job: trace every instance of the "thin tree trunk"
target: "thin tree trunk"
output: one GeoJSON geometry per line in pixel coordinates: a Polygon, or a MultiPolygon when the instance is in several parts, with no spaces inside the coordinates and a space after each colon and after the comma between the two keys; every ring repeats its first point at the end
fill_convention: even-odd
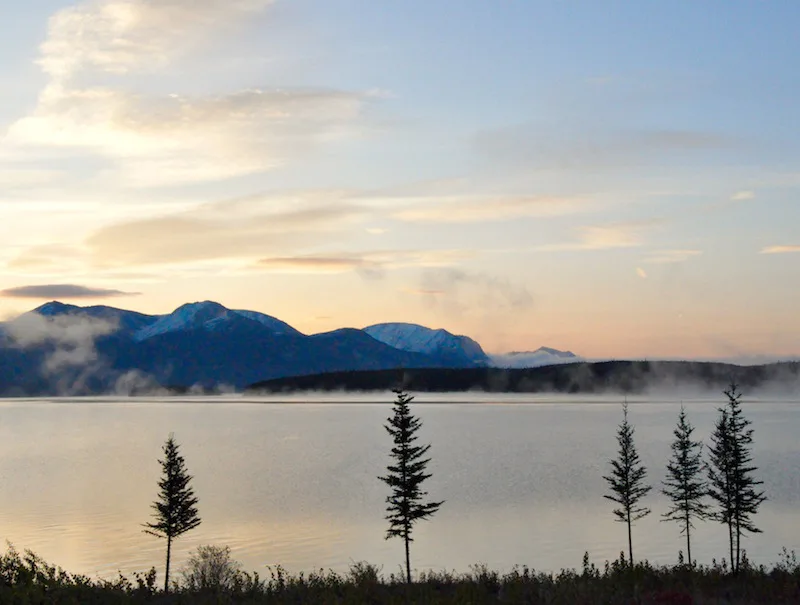
{"type": "Polygon", "coordinates": [[[406,567],[406,574],[407,584],[411,584],[410,558],[410,546],[409,542],[408,529],[405,536],[405,545],[406,567]]]}
{"type": "MultiPolygon", "coordinates": [[[[408,498],[405,498],[404,521],[404,534],[406,563],[406,574],[407,584],[411,585],[410,558],[409,535],[410,533],[410,521],[409,517],[410,513],[410,505],[408,502],[408,498]]],[[[407,474],[406,461],[404,457],[402,464],[402,481],[404,486],[407,485],[407,474]]],[[[406,445],[403,446],[405,449],[406,445]]]]}
{"type": "Polygon", "coordinates": [[[633,567],[632,541],[632,533],[631,522],[630,511],[628,511],[627,518],[628,531],[629,553],[629,564],[632,569],[633,567]]]}
{"type": "Polygon", "coordinates": [[[737,512],[736,529],[736,572],[738,573],[740,568],[741,554],[740,545],[741,531],[740,522],[738,518],[738,514],[737,512]]]}
{"type": "Polygon", "coordinates": [[[688,562],[689,568],[692,568],[692,561],[690,541],[690,521],[688,511],[686,517],[686,528],[687,550],[688,562]]]}
{"type": "Polygon", "coordinates": [[[734,549],[733,524],[732,518],[728,522],[729,536],[730,558],[731,571],[734,573],[736,572],[735,566],[734,549]]]}
{"type": "Polygon", "coordinates": [[[170,570],[171,548],[171,536],[167,536],[167,551],[166,560],[165,577],[165,581],[164,592],[167,593],[169,592],[169,576],[170,570]]]}

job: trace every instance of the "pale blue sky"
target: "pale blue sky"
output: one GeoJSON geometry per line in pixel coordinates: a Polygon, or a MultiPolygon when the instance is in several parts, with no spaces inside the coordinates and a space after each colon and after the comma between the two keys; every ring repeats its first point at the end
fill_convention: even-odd
{"type": "Polygon", "coordinates": [[[788,357],[800,355],[800,321],[795,310],[800,280],[800,122],[795,119],[800,80],[794,67],[800,6],[793,2],[418,1],[330,0],[128,0],[0,2],[0,174],[2,310],[9,315],[42,302],[22,297],[25,286],[67,283],[136,295],[70,299],[164,313],[186,301],[207,299],[270,313],[307,332],[386,321],[412,321],[474,336],[491,352],[551,345],[595,357],[788,357]]]}

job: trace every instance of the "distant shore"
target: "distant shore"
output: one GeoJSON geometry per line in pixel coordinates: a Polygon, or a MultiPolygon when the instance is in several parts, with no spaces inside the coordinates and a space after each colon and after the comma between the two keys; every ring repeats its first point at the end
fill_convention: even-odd
{"type": "Polygon", "coordinates": [[[768,391],[783,395],[800,395],[800,362],[783,362],[749,366],[712,362],[680,361],[607,361],[561,364],[522,369],[478,368],[459,369],[445,368],[398,369],[369,371],[347,371],[281,378],[259,382],[246,388],[244,393],[291,393],[307,391],[341,391],[348,392],[385,391],[400,386],[412,392],[467,392],[583,394],[643,394],[655,389],[666,389],[717,393],[734,380],[747,395],[768,391]]]}

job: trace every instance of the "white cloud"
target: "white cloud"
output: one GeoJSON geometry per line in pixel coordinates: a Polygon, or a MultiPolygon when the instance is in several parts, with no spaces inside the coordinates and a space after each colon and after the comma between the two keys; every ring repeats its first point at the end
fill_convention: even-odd
{"type": "Polygon", "coordinates": [[[176,59],[202,47],[210,38],[227,33],[232,25],[249,21],[273,0],[93,0],[60,10],[51,18],[46,39],[41,46],[39,63],[50,79],[41,92],[34,111],[10,125],[0,143],[19,154],[28,149],[77,149],[112,160],[112,167],[103,169],[115,185],[143,187],[221,180],[270,170],[322,143],[351,133],[365,103],[376,94],[316,88],[300,89],[258,88],[205,96],[185,96],[170,90],[170,94],[136,94],[122,87],[133,81],[121,76],[144,70],[172,76],[181,81],[176,59]]]}
{"type": "Polygon", "coordinates": [[[281,164],[286,158],[308,150],[311,146],[347,133],[349,125],[358,118],[365,100],[362,94],[330,90],[249,90],[224,96],[194,98],[174,97],[148,98],[104,88],[72,89],[50,84],[41,95],[34,113],[12,124],[6,141],[18,145],[82,148],[116,159],[124,184],[144,186],[223,179],[267,170],[281,164]]]}
{"type": "Polygon", "coordinates": [[[636,272],[639,277],[643,279],[647,279],[648,276],[646,272],[643,268],[637,266],[636,271],[636,272]]]}
{"type": "Polygon", "coordinates": [[[734,193],[730,198],[731,201],[741,201],[750,200],[755,198],[755,193],[750,190],[744,190],[734,193]]]}
{"type": "Polygon", "coordinates": [[[642,221],[640,222],[630,222],[605,225],[598,225],[578,227],[574,230],[576,237],[575,241],[556,244],[549,244],[537,247],[536,249],[542,251],[600,250],[611,249],[640,247],[643,243],[642,231],[659,221],[642,221]]]}
{"type": "Polygon", "coordinates": [[[527,217],[543,217],[558,216],[576,213],[586,210],[591,201],[586,199],[566,197],[514,196],[491,197],[481,196],[463,196],[451,197],[439,196],[432,198],[418,198],[398,199],[395,203],[405,203],[407,207],[394,213],[392,217],[402,221],[415,222],[452,223],[498,221],[527,217]]]}
{"type": "Polygon", "coordinates": [[[760,253],[763,254],[773,254],[796,253],[800,253],[800,245],[777,245],[763,248],[760,253]]]}
{"type": "Polygon", "coordinates": [[[456,264],[460,261],[474,256],[474,252],[463,250],[397,250],[371,251],[360,253],[352,253],[265,258],[258,261],[254,268],[269,271],[292,273],[341,273],[354,271],[376,276],[389,269],[405,267],[448,267],[456,264]]]}
{"type": "Polygon", "coordinates": [[[52,183],[63,177],[66,173],[62,170],[46,169],[14,166],[14,168],[4,168],[0,167],[0,191],[9,190],[52,183]]]}
{"type": "Polygon", "coordinates": [[[173,59],[193,46],[216,29],[252,16],[270,4],[272,0],[95,0],[62,9],[50,18],[46,39],[41,46],[40,64],[43,70],[57,81],[64,81],[85,70],[122,74],[142,69],[151,70],[163,67],[173,59]]]}
{"type": "Polygon", "coordinates": [[[110,268],[143,265],[182,265],[203,262],[255,260],[267,254],[295,254],[313,244],[337,239],[346,227],[361,223],[370,215],[368,210],[349,201],[342,191],[310,191],[292,194],[256,196],[201,205],[192,209],[118,223],[97,230],[85,241],[94,266],[110,268]]]}
{"type": "Polygon", "coordinates": [[[54,350],[47,354],[43,369],[48,372],[55,372],[68,366],[79,366],[97,360],[97,353],[94,345],[97,338],[112,333],[118,328],[114,322],[84,316],[66,315],[47,317],[34,313],[27,313],[5,324],[5,330],[20,347],[32,347],[47,343],[54,345],[54,350]]]}
{"type": "Polygon", "coordinates": [[[421,295],[426,304],[450,315],[481,317],[493,322],[502,317],[532,308],[534,301],[533,296],[528,288],[503,276],[468,271],[458,268],[428,268],[422,272],[420,281],[415,288],[406,290],[411,294],[421,295]]]}
{"type": "Polygon", "coordinates": [[[691,249],[674,249],[670,250],[661,250],[653,253],[644,259],[644,263],[655,264],[667,264],[684,262],[694,257],[701,255],[703,251],[691,249]]]}

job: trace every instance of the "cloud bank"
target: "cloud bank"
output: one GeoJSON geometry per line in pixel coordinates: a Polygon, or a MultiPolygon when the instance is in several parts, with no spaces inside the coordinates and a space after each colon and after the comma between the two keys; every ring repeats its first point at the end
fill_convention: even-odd
{"type": "Polygon", "coordinates": [[[0,290],[0,296],[12,298],[41,299],[84,298],[101,298],[131,296],[139,295],[139,292],[129,292],[113,289],[94,288],[72,284],[46,284],[42,285],[22,286],[0,290]]]}
{"type": "Polygon", "coordinates": [[[796,253],[800,252],[800,245],[776,245],[766,247],[761,250],[761,254],[775,254],[796,253]]]}
{"type": "Polygon", "coordinates": [[[5,142],[17,148],[75,149],[113,160],[113,180],[120,185],[148,187],[221,180],[268,171],[319,144],[351,133],[365,103],[375,94],[320,88],[255,87],[237,92],[202,96],[175,94],[136,94],[121,87],[123,76],[144,72],[170,75],[178,69],[180,59],[220,35],[260,14],[272,0],[93,0],[60,10],[50,20],[47,36],[40,48],[39,64],[50,79],[41,92],[33,112],[10,125],[5,142]]]}

